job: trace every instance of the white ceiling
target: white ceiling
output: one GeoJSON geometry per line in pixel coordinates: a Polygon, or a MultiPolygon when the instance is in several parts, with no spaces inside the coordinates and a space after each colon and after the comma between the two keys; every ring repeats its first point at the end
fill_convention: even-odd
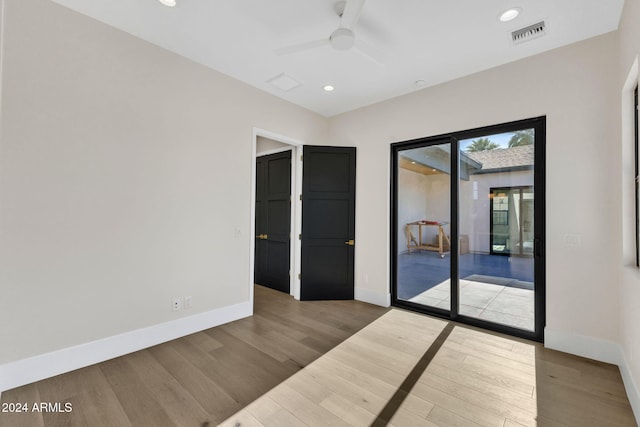
{"type": "Polygon", "coordinates": [[[357,40],[366,43],[375,50],[379,64],[356,50],[338,51],[327,45],[301,52],[284,55],[273,53],[276,49],[328,37],[341,20],[334,10],[335,0],[177,0],[177,6],[172,8],[161,5],[157,0],[52,0],[61,4],[294,103],[326,116],[331,116],[473,73],[617,29],[624,0],[367,0],[354,30],[357,40]],[[542,20],[547,23],[546,36],[518,45],[512,45],[510,32],[542,20]],[[283,72],[300,82],[301,86],[286,92],[271,86],[267,81],[283,72]],[[522,13],[513,21],[504,24],[497,19],[501,12],[513,6],[521,7],[522,13]],[[330,93],[321,90],[328,82],[337,88],[330,93]],[[425,86],[415,87],[416,80],[424,80],[425,86]]]}

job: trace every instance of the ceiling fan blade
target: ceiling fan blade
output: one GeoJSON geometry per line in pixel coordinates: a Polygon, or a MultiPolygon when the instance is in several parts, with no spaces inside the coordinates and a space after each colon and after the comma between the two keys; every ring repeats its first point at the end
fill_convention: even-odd
{"type": "Polygon", "coordinates": [[[347,0],[341,17],[340,26],[342,28],[346,28],[352,30],[356,24],[365,2],[365,0],[347,0]]]}
{"type": "Polygon", "coordinates": [[[303,51],[312,49],[326,45],[330,43],[328,38],[297,44],[281,48],[274,50],[274,53],[279,56],[291,54],[303,51]]]}
{"type": "Polygon", "coordinates": [[[381,52],[370,44],[360,39],[356,39],[355,45],[353,50],[359,54],[374,62],[379,65],[384,66],[386,65],[381,52]]]}

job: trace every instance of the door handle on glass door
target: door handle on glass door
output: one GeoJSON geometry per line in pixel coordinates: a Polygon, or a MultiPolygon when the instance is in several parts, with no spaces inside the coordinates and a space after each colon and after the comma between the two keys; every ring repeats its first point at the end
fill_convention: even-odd
{"type": "Polygon", "coordinates": [[[540,238],[534,238],[534,257],[539,258],[541,258],[542,254],[542,250],[541,246],[542,246],[540,238]]]}

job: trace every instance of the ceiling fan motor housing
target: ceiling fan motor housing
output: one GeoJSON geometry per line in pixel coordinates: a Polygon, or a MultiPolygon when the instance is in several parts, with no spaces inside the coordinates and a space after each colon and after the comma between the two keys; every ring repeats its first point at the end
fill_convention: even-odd
{"type": "Polygon", "coordinates": [[[347,50],[353,47],[355,42],[355,38],[354,33],[350,29],[344,28],[339,28],[333,32],[330,37],[330,41],[333,48],[337,50],[347,50]]]}

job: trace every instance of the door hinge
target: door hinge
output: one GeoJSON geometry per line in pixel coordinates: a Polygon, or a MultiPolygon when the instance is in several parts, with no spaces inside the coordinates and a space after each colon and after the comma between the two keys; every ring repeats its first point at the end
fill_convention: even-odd
{"type": "Polygon", "coordinates": [[[302,198],[302,194],[300,194],[299,199],[300,201],[304,200],[302,198]]]}
{"type": "Polygon", "coordinates": [[[298,273],[298,279],[301,279],[301,275],[302,274],[298,273]]]}
{"type": "Polygon", "coordinates": [[[299,240],[302,240],[302,234],[299,234],[299,240]]]}
{"type": "Polygon", "coordinates": [[[303,159],[303,155],[300,155],[300,160],[302,163],[303,159]]]}

